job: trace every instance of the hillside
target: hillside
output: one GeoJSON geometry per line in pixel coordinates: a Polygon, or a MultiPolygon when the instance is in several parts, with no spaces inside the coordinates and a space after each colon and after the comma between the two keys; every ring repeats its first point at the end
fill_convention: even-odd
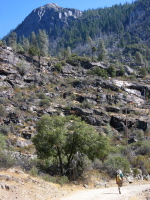
{"type": "MultiPolygon", "coordinates": [[[[21,185],[21,178],[24,177],[22,191],[30,199],[35,198],[35,191],[39,190],[38,196],[42,196],[40,189],[42,183],[45,185],[42,191],[47,198],[54,198],[57,193],[56,198],[60,198],[74,188],[79,189],[81,185],[86,188],[100,188],[105,186],[113,187],[114,179],[118,168],[122,169],[126,183],[134,184],[139,182],[141,185],[150,181],[150,63],[149,34],[149,1],[139,0],[131,4],[117,5],[110,8],[91,10],[81,12],[77,10],[68,8],[62,8],[55,4],[48,4],[35,10],[11,33],[0,42],[0,171],[3,182],[0,189],[8,189],[6,180],[18,182],[17,187],[21,185]],[[70,183],[71,185],[63,191],[57,186],[48,182],[53,182],[61,185],[70,183]],[[17,180],[3,175],[18,176],[14,170],[19,167],[21,174],[17,180]],[[30,182],[33,193],[26,191],[25,187],[27,187],[30,182]],[[31,177],[31,183],[28,174],[36,176],[36,178],[31,177]],[[37,182],[37,189],[31,184],[37,182]],[[49,197],[48,188],[53,191],[49,197]],[[12,175],[9,169],[13,169],[12,175]],[[42,179],[48,181],[43,183],[42,179]]],[[[5,199],[12,194],[15,199],[16,189],[13,182],[13,193],[4,194],[5,199]]],[[[138,196],[137,188],[131,192],[136,191],[138,196]]]]}
{"type": "MultiPolygon", "coordinates": [[[[99,62],[91,62],[85,59],[73,56],[74,62],[80,62],[80,65],[70,65],[71,58],[67,60],[60,66],[60,61],[55,58],[41,58],[40,63],[37,57],[31,58],[29,56],[15,53],[10,47],[0,46],[0,57],[1,65],[0,69],[1,83],[1,89],[0,94],[1,102],[1,134],[8,136],[7,146],[14,151],[14,155],[18,165],[22,166],[29,170],[34,166],[26,161],[31,158],[36,158],[35,153],[35,149],[32,143],[31,139],[37,132],[36,127],[36,123],[40,120],[43,115],[56,116],[64,116],[71,115],[80,116],[82,120],[92,126],[101,134],[110,137],[113,145],[123,145],[122,149],[118,149],[122,155],[128,155],[137,159],[139,155],[144,156],[140,158],[145,160],[138,167],[143,170],[143,175],[147,180],[149,171],[149,162],[146,160],[149,155],[149,134],[150,126],[149,103],[150,93],[149,74],[143,78],[133,77],[131,68],[126,66],[126,77],[110,77],[104,78],[96,74],[90,73],[96,69],[103,70],[109,69],[109,63],[99,62]],[[130,143],[134,143],[129,146],[125,146],[130,143]],[[23,158],[24,162],[21,161],[23,158]]],[[[135,73],[139,72],[134,70],[135,73]]]]}
{"type": "MultiPolygon", "coordinates": [[[[78,10],[71,8],[64,8],[60,7],[56,4],[48,4],[41,7],[37,8],[30,13],[21,24],[18,25],[9,35],[4,38],[8,46],[14,46],[14,42],[17,42],[19,44],[18,51],[21,47],[20,46],[21,44],[25,52],[28,44],[33,45],[40,46],[39,41],[39,35],[41,35],[41,31],[44,31],[43,37],[47,41],[47,45],[48,51],[51,55],[57,55],[64,49],[70,46],[72,52],[76,53],[80,55],[91,55],[91,45],[98,50],[94,54],[98,57],[99,52],[98,48],[99,40],[103,39],[109,55],[114,54],[115,58],[115,52],[119,51],[125,56],[128,51],[123,51],[130,45],[139,44],[139,50],[144,56],[143,47],[141,46],[145,45],[144,49],[148,48],[150,43],[149,38],[150,38],[149,31],[150,26],[149,25],[150,18],[149,7],[150,9],[149,1],[145,0],[138,0],[131,4],[117,5],[107,8],[90,9],[86,11],[82,12],[78,10]],[[88,41],[90,37],[92,39],[92,43],[88,41]],[[37,40],[35,44],[35,39],[37,40]]],[[[129,52],[134,56],[135,52],[129,52]]]]}

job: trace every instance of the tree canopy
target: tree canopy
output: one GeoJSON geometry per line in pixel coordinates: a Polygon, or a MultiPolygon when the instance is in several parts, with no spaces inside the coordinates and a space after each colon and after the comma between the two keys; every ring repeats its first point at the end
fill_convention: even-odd
{"type": "Polygon", "coordinates": [[[76,159],[77,155],[86,155],[89,159],[93,160],[95,158],[103,159],[107,156],[109,149],[109,143],[108,139],[104,136],[100,135],[92,126],[83,121],[79,118],[74,116],[69,116],[65,117],[57,116],[49,117],[51,116],[43,116],[37,125],[37,129],[38,133],[33,137],[33,142],[36,148],[37,154],[40,159],[47,159],[51,157],[56,158],[59,164],[61,171],[62,176],[66,170],[70,173],[70,171],[72,162],[76,159]]]}

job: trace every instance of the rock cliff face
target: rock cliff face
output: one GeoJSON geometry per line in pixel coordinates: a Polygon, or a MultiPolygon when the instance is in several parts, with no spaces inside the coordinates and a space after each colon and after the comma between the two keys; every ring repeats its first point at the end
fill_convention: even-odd
{"type": "Polygon", "coordinates": [[[35,33],[40,29],[44,29],[48,32],[56,26],[60,27],[61,28],[67,27],[68,23],[68,22],[71,18],[73,20],[81,16],[82,16],[82,12],[78,10],[70,8],[63,8],[54,3],[49,3],[32,11],[25,19],[15,30],[15,31],[19,37],[20,36],[24,35],[26,37],[31,34],[32,31],[36,32],[35,33]]]}

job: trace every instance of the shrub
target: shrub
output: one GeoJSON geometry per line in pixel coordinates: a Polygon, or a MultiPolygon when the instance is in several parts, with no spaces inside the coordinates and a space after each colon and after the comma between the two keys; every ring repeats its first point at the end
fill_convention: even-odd
{"type": "Polygon", "coordinates": [[[55,68],[59,73],[62,69],[62,63],[60,62],[58,64],[57,62],[54,66],[55,68]]]}
{"type": "Polygon", "coordinates": [[[62,60],[61,63],[62,66],[65,66],[66,65],[66,61],[64,60],[62,60]]]}
{"type": "Polygon", "coordinates": [[[45,99],[46,97],[47,96],[43,93],[37,93],[37,97],[40,99],[45,99]]]}
{"type": "Polygon", "coordinates": [[[132,159],[132,163],[130,163],[134,166],[132,167],[140,168],[141,169],[143,174],[149,174],[150,172],[150,160],[148,158],[150,157],[139,155],[137,156],[132,159]]]}
{"type": "Polygon", "coordinates": [[[78,66],[79,64],[79,63],[76,57],[74,58],[75,57],[71,57],[67,59],[66,62],[71,65],[74,66],[78,66]]]}
{"type": "Polygon", "coordinates": [[[139,152],[141,155],[146,155],[150,156],[150,141],[148,140],[144,141],[143,142],[142,140],[141,145],[139,152]]]}
{"type": "Polygon", "coordinates": [[[58,182],[57,180],[58,184],[60,184],[62,186],[65,184],[69,183],[69,181],[67,177],[68,176],[61,176],[60,178],[59,176],[58,182]]]}
{"type": "MultiPolygon", "coordinates": [[[[2,104],[6,103],[6,99],[4,98],[0,98],[0,104],[2,104]]],[[[1,87],[1,89],[2,89],[2,88],[1,87]]]]}
{"type": "Polygon", "coordinates": [[[107,68],[107,72],[110,77],[116,77],[116,68],[113,66],[111,66],[107,68]]]}
{"type": "Polygon", "coordinates": [[[0,154],[1,152],[5,147],[6,145],[6,137],[0,133],[0,154]]]}
{"type": "Polygon", "coordinates": [[[118,76],[124,76],[125,75],[125,71],[124,66],[123,68],[122,66],[118,72],[118,76]]]}
{"type": "Polygon", "coordinates": [[[107,160],[105,161],[104,166],[107,172],[110,176],[110,177],[114,177],[116,173],[117,170],[120,169],[124,172],[129,172],[129,166],[130,164],[126,158],[121,156],[111,156],[113,155],[109,156],[107,160]]]}
{"type": "Polygon", "coordinates": [[[27,72],[28,70],[26,64],[23,62],[18,64],[18,68],[17,68],[19,73],[20,73],[21,76],[24,76],[27,72]]]}
{"type": "Polygon", "coordinates": [[[139,75],[142,75],[140,76],[145,77],[148,73],[147,69],[145,68],[140,68],[139,71],[139,75]]]}
{"type": "Polygon", "coordinates": [[[0,117],[4,117],[5,113],[5,107],[2,105],[0,105],[0,117]]]}
{"type": "Polygon", "coordinates": [[[87,109],[85,108],[90,109],[92,108],[92,104],[85,100],[84,100],[81,105],[81,108],[84,108],[87,109]]]}
{"type": "Polygon", "coordinates": [[[93,75],[101,76],[101,77],[105,78],[109,77],[107,75],[107,71],[104,69],[98,68],[100,67],[96,67],[93,69],[88,71],[87,73],[93,75]]]}
{"type": "Polygon", "coordinates": [[[47,107],[50,106],[50,100],[46,99],[42,99],[39,103],[39,106],[43,107],[47,107]]]}
{"type": "Polygon", "coordinates": [[[3,126],[0,126],[0,133],[4,135],[8,135],[8,134],[10,130],[11,129],[7,126],[5,125],[1,125],[3,126]]]}
{"type": "Polygon", "coordinates": [[[38,174],[38,170],[34,165],[31,170],[29,172],[31,176],[37,176],[38,174]]]}
{"type": "Polygon", "coordinates": [[[11,154],[11,153],[5,151],[1,151],[0,156],[0,167],[3,168],[9,168],[15,165],[15,161],[11,154]]]}

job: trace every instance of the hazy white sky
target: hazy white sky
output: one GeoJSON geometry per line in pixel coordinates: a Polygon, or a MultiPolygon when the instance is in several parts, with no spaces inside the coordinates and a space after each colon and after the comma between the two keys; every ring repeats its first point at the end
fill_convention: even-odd
{"type": "Polygon", "coordinates": [[[48,3],[55,3],[60,6],[66,8],[73,8],[78,9],[82,11],[89,9],[91,9],[109,7],[116,4],[123,4],[127,2],[131,3],[135,0],[84,0],[86,1],[80,0],[56,0],[52,2],[48,0],[0,0],[0,39],[9,33],[11,30],[16,28],[31,12],[33,10],[48,3]]]}

